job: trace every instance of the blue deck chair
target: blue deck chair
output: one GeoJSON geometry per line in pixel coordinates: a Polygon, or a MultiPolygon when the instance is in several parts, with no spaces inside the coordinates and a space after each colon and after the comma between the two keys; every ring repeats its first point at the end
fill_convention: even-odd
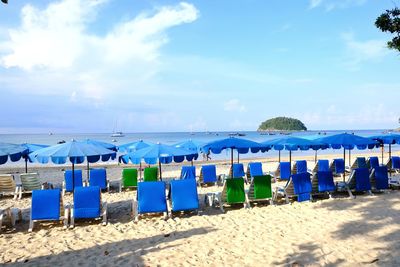
{"type": "Polygon", "coordinates": [[[331,170],[332,170],[334,174],[344,174],[345,170],[345,163],[343,159],[334,159],[332,162],[332,166],[331,170]]]}
{"type": "Polygon", "coordinates": [[[279,175],[280,180],[289,180],[291,175],[290,163],[288,162],[280,162],[279,166],[280,172],[280,177],[279,175]]]}
{"type": "Polygon", "coordinates": [[[216,183],[217,181],[216,166],[214,165],[205,165],[203,166],[202,166],[200,174],[199,183],[201,184],[216,183]]]}
{"type": "Polygon", "coordinates": [[[396,156],[392,156],[392,164],[391,168],[395,170],[399,170],[400,168],[400,157],[396,156]]]}
{"type": "Polygon", "coordinates": [[[252,177],[259,176],[263,176],[264,174],[263,175],[262,163],[260,162],[253,162],[248,164],[249,176],[252,177]]]}
{"type": "MultiPolygon", "coordinates": [[[[65,192],[73,192],[72,175],[72,170],[66,170],[64,173],[63,190],[63,194],[64,196],[65,192]]],[[[74,170],[74,187],[83,187],[82,170],[74,170]]]]}
{"type": "Polygon", "coordinates": [[[368,168],[367,163],[365,157],[357,157],[357,168],[368,168]]]}
{"type": "Polygon", "coordinates": [[[298,160],[297,162],[296,160],[296,166],[297,168],[296,172],[297,174],[306,172],[308,171],[307,166],[307,161],[305,160],[298,160]]]}
{"type": "Polygon", "coordinates": [[[242,163],[234,163],[233,166],[233,170],[230,171],[229,177],[236,178],[243,178],[245,176],[244,167],[242,163]]]}
{"type": "Polygon", "coordinates": [[[357,168],[352,171],[348,180],[346,183],[346,188],[349,194],[349,196],[354,198],[353,193],[352,195],[351,191],[354,190],[357,192],[362,192],[366,191],[368,194],[372,195],[371,188],[370,177],[368,168],[357,168]]]}
{"type": "Polygon", "coordinates": [[[327,193],[332,192],[336,190],[336,187],[334,182],[333,175],[332,171],[328,171],[320,171],[315,174],[317,175],[314,175],[312,183],[313,185],[313,192],[314,190],[314,185],[316,181],[317,189],[318,193],[327,193]],[[314,179],[317,179],[315,182],[314,179]]]}
{"type": "Polygon", "coordinates": [[[195,166],[182,166],[181,173],[180,179],[196,179],[196,171],[195,166]]]}
{"type": "Polygon", "coordinates": [[[75,223],[75,219],[89,219],[102,218],[102,224],[105,225],[107,224],[107,202],[101,202],[101,190],[99,186],[90,186],[88,187],[79,187],[75,188],[74,193],[73,205],[71,208],[71,223],[70,227],[73,228],[75,223]]]}
{"type": "Polygon", "coordinates": [[[64,207],[60,189],[50,189],[48,190],[33,190],[32,193],[31,212],[30,217],[29,232],[33,232],[32,231],[34,227],[34,223],[41,221],[64,221],[64,228],[67,228],[68,224],[69,211],[69,207],[64,207]]]}
{"type": "Polygon", "coordinates": [[[321,172],[328,172],[330,171],[329,166],[329,160],[325,160],[322,159],[318,160],[318,170],[316,171],[321,172]]]}
{"type": "Polygon", "coordinates": [[[168,215],[166,196],[166,185],[164,181],[153,181],[149,182],[142,182],[138,183],[137,194],[137,200],[134,200],[132,205],[135,221],[138,221],[139,215],[149,213],[164,213],[164,218],[167,219],[168,215]]]}
{"type": "Polygon", "coordinates": [[[379,166],[377,167],[373,168],[370,176],[370,179],[371,187],[375,188],[377,190],[384,190],[389,189],[388,169],[387,168],[386,166],[379,166]]]}
{"type": "Polygon", "coordinates": [[[107,190],[109,193],[109,187],[110,187],[108,179],[107,181],[106,169],[102,168],[100,169],[90,169],[89,178],[89,186],[96,186],[100,187],[101,190],[107,190]]]}
{"type": "Polygon", "coordinates": [[[373,157],[369,157],[368,164],[369,169],[373,169],[380,166],[379,163],[379,158],[375,156],[373,157]]]}
{"type": "Polygon", "coordinates": [[[197,185],[195,179],[186,179],[184,180],[174,180],[170,182],[170,196],[171,204],[170,217],[172,217],[172,212],[180,211],[195,210],[199,210],[199,205],[197,189],[197,185]]]}
{"type": "Polygon", "coordinates": [[[294,188],[294,192],[298,197],[298,201],[300,202],[304,201],[311,200],[312,185],[311,182],[310,173],[306,172],[301,172],[303,173],[299,173],[292,175],[292,180],[294,188]]]}

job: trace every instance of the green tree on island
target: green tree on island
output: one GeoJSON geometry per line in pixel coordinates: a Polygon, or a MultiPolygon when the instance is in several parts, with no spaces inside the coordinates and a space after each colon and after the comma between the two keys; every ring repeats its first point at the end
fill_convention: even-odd
{"type": "Polygon", "coordinates": [[[394,49],[400,51],[400,9],[396,7],[394,9],[388,10],[377,18],[375,24],[382,32],[388,32],[395,35],[392,39],[392,40],[387,42],[389,49],[394,49]]]}
{"type": "Polygon", "coordinates": [[[304,123],[297,119],[285,117],[278,117],[270,119],[269,119],[261,123],[258,129],[258,131],[272,130],[286,130],[301,131],[305,130],[306,131],[307,129],[304,123]]]}

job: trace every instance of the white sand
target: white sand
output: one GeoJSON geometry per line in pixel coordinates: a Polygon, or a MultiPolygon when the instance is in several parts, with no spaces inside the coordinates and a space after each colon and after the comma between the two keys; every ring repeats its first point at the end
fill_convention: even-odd
{"type": "MultiPolygon", "coordinates": [[[[28,266],[85,265],[170,266],[192,265],[201,266],[259,266],[299,264],[317,266],[327,265],[338,266],[400,266],[400,213],[399,190],[372,196],[361,195],[353,200],[343,195],[333,199],[318,200],[313,202],[257,206],[246,210],[241,206],[226,208],[226,213],[222,214],[219,209],[202,206],[200,214],[182,214],[165,221],[158,215],[145,217],[135,224],[130,216],[130,204],[135,195],[134,191],[119,193],[103,193],[102,198],[109,203],[109,222],[107,226],[101,226],[99,221],[77,221],[75,229],[64,230],[61,223],[52,223],[38,224],[33,233],[28,233],[30,197],[26,196],[21,200],[14,201],[10,198],[0,198],[1,207],[11,204],[23,210],[23,222],[18,224],[15,229],[5,225],[0,236],[0,263],[19,264],[26,262],[28,266]]],[[[199,188],[201,204],[205,192],[222,190],[217,187],[199,188]]],[[[166,170],[165,176],[178,176],[179,165],[166,170]]],[[[227,172],[227,165],[217,167],[219,172],[227,172]]],[[[65,202],[71,202],[71,196],[65,196],[65,202]]],[[[276,164],[268,164],[270,170],[276,164]]]]}

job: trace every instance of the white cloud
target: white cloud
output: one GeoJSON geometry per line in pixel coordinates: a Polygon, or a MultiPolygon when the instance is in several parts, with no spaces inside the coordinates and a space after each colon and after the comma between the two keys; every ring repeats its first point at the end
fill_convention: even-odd
{"type": "Polygon", "coordinates": [[[246,110],[245,106],[241,104],[239,100],[237,99],[231,99],[224,103],[224,110],[227,111],[245,112],[246,110]]]}
{"type": "Polygon", "coordinates": [[[309,7],[310,9],[315,8],[322,4],[323,0],[310,0],[309,7]]]}
{"type": "Polygon", "coordinates": [[[319,7],[323,7],[326,11],[330,11],[336,9],[343,9],[348,8],[354,6],[360,6],[366,3],[368,1],[366,0],[310,0],[309,3],[309,9],[311,9],[319,7]]]}

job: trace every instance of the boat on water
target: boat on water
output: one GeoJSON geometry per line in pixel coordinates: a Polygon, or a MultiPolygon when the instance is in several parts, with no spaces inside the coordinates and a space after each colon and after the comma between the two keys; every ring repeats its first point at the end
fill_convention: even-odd
{"type": "Polygon", "coordinates": [[[120,132],[113,132],[111,135],[111,137],[124,137],[125,136],[122,132],[118,131],[120,132]]]}
{"type": "Polygon", "coordinates": [[[246,136],[246,134],[237,132],[235,133],[229,133],[229,136],[246,136]]]}

